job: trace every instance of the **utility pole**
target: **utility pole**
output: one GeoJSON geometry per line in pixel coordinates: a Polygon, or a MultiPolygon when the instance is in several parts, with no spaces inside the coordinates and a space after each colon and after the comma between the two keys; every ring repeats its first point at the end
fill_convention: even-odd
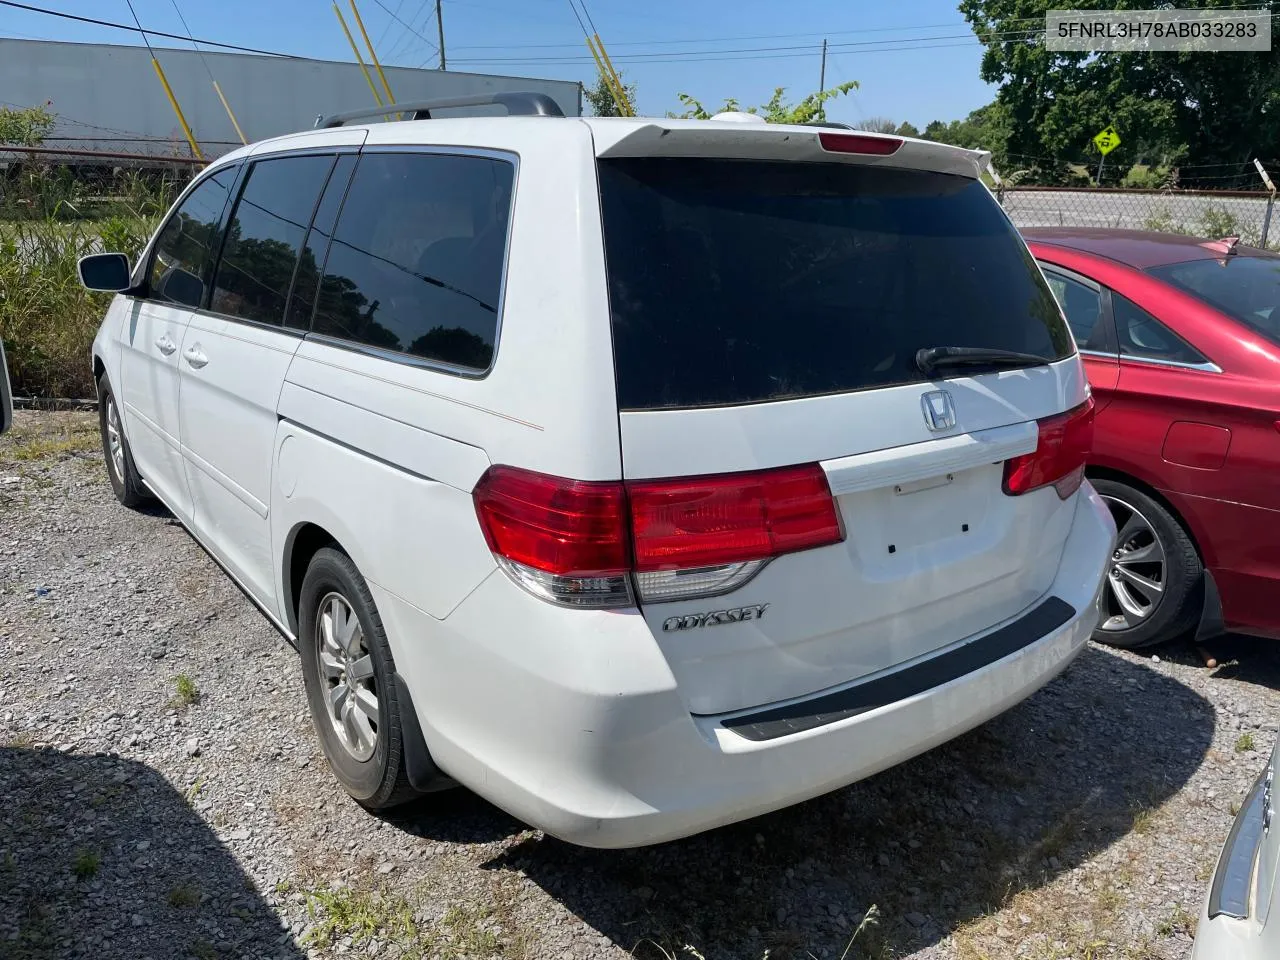
{"type": "Polygon", "coordinates": [[[445,43],[442,16],[442,4],[441,0],[436,0],[436,17],[438,30],[439,50],[439,69],[443,71],[447,69],[446,64],[445,43]]]}
{"type": "Polygon", "coordinates": [[[825,74],[828,42],[825,37],[822,43],[821,63],[819,91],[825,90],[825,74]]]}

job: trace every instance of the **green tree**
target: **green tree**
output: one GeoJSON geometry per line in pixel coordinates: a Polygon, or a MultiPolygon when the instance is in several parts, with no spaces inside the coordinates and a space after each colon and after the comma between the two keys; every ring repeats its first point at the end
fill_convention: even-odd
{"type": "Polygon", "coordinates": [[[897,132],[898,126],[895,122],[888,118],[884,117],[870,117],[853,125],[858,129],[871,132],[886,134],[892,134],[897,132]]]}
{"type": "MultiPolygon", "coordinates": [[[[813,93],[794,104],[784,100],[785,88],[779,86],[766,104],[743,108],[735,98],[726,99],[718,112],[739,111],[761,115],[769,123],[800,124],[825,121],[825,106],[827,102],[857,89],[859,85],[857,81],[848,81],[830,89],[813,93]]],[[[677,95],[686,110],[677,116],[682,119],[708,119],[713,115],[700,101],[685,93],[677,95]]]]}
{"type": "MultiPolygon", "coordinates": [[[[591,109],[591,115],[597,117],[615,117],[621,115],[620,111],[608,84],[602,75],[598,74],[595,83],[590,86],[583,86],[583,95],[591,109]]],[[[624,79],[624,92],[632,105],[636,104],[636,88],[634,84],[626,84],[624,79]]]]}
{"type": "MultiPolygon", "coordinates": [[[[1280,156],[1280,53],[1131,52],[1099,53],[1049,51],[1038,30],[1048,9],[1063,6],[1056,0],[960,0],[959,8],[986,47],[981,67],[981,78],[1000,87],[993,108],[998,112],[993,132],[1002,141],[993,152],[998,160],[1013,155],[1016,165],[1030,165],[1039,179],[1063,179],[1069,162],[1098,157],[1090,139],[1105,126],[1115,125],[1124,142],[1107,159],[1117,176],[1137,162],[1167,163],[1184,157],[1186,164],[1244,164],[1254,156],[1280,156]]],[[[1151,0],[1110,0],[1079,5],[1111,9],[1151,9],[1151,0]]],[[[1190,0],[1179,6],[1202,8],[1239,8],[1238,0],[1190,0]]],[[[1280,0],[1266,0],[1257,6],[1280,15],[1280,0]]]]}
{"type": "Polygon", "coordinates": [[[32,147],[39,146],[51,132],[55,122],[55,115],[48,110],[49,102],[41,106],[21,108],[0,107],[0,144],[9,144],[32,147]]]}
{"type": "Polygon", "coordinates": [[[909,122],[904,121],[893,132],[900,136],[906,137],[917,138],[921,135],[919,129],[909,122]]]}

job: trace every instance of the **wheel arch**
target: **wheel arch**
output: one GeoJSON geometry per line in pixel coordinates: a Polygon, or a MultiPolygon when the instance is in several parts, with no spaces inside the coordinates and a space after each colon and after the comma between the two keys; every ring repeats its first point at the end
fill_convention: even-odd
{"type": "Polygon", "coordinates": [[[1090,465],[1086,467],[1086,477],[1091,480],[1098,479],[1107,480],[1127,485],[1143,493],[1161,505],[1182,528],[1194,547],[1202,565],[1207,569],[1209,565],[1202,539],[1193,522],[1163,493],[1151,484],[1132,474],[1109,467],[1090,465]]]}
{"type": "Polygon", "coordinates": [[[317,552],[326,547],[333,547],[350,556],[339,540],[320,524],[304,520],[294,526],[286,539],[282,566],[286,621],[291,634],[297,636],[299,603],[302,585],[307,569],[317,552]]]}

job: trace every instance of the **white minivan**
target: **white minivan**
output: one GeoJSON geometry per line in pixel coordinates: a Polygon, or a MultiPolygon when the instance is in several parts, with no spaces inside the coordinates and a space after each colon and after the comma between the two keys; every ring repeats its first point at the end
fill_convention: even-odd
{"type": "Polygon", "coordinates": [[[1091,635],[1115,533],[1110,514],[1082,475],[1092,431],[1092,401],[1070,331],[1025,245],[979,178],[985,155],[929,142],[810,126],[641,118],[567,119],[537,94],[447,101],[450,110],[499,101],[511,116],[432,118],[441,104],[397,104],[412,119],[367,123],[376,113],[332,117],[309,131],[244,147],[212,163],[183,194],[131,271],[121,255],[86,257],[81,276],[90,288],[119,290],[92,349],[110,481],[125,506],[158,496],[300,652],[314,726],[335,775],[358,802],[377,810],[458,782],[529,823],[576,844],[619,848],[676,838],[814,797],[920,753],[1015,705],[1066,667],[1091,635]]]}

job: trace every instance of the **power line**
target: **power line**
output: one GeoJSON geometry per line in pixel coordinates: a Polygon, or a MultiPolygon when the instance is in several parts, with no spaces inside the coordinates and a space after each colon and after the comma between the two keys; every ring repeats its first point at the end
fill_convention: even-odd
{"type": "MultiPolygon", "coordinates": [[[[384,55],[384,59],[389,61],[403,53],[407,53],[414,44],[415,36],[407,29],[401,31],[384,55]]],[[[422,17],[421,22],[417,22],[427,6],[427,0],[422,0],[421,4],[415,12],[407,16],[410,25],[417,23],[416,30],[421,31],[426,27],[426,17],[422,17]]],[[[393,20],[388,22],[384,34],[397,22],[393,20]]],[[[383,46],[381,37],[377,43],[379,47],[383,46]]]]}
{"type": "Polygon", "coordinates": [[[375,4],[392,17],[392,19],[431,46],[435,47],[430,40],[403,20],[380,0],[374,0],[375,4]]]}
{"type": "MultiPolygon", "coordinates": [[[[812,44],[793,45],[621,54],[614,58],[620,62],[639,63],[669,63],[739,59],[783,59],[793,56],[812,56],[817,48],[812,44]],[[757,54],[773,54],[776,56],[752,56],[757,54]]],[[[969,45],[983,42],[973,35],[950,35],[950,36],[903,38],[895,40],[859,41],[830,44],[829,49],[834,52],[864,53],[879,52],[877,48],[894,52],[915,49],[928,49],[969,45]],[[958,40],[962,43],[944,42],[958,40]]],[[[459,60],[455,62],[484,63],[562,64],[591,61],[589,56],[540,56],[486,57],[459,60]]],[[[1021,38],[1035,35],[1024,31],[1012,31],[1009,35],[1021,38]]]]}
{"type": "MultiPolygon", "coordinates": [[[[388,22],[383,29],[377,40],[377,44],[381,45],[391,27],[392,23],[388,22]]],[[[406,0],[398,0],[395,13],[398,14],[406,0]]],[[[414,17],[410,17],[411,21],[414,17]]]]}
{"type": "Polygon", "coordinates": [[[195,41],[190,29],[178,5],[177,0],[171,0],[174,9],[187,34],[196,50],[203,66],[211,82],[216,84],[214,77],[206,59],[198,43],[195,41]]]}
{"type": "MultiPolygon", "coordinates": [[[[191,42],[196,42],[195,38],[120,23],[66,13],[8,0],[0,0],[0,5],[70,20],[142,34],[145,42],[147,36],[161,37],[191,42]]],[[[290,59],[308,59],[296,55],[202,39],[197,41],[207,46],[290,59]]]]}
{"type": "MultiPolygon", "coordinates": [[[[701,56],[694,58],[656,58],[637,60],[621,56],[612,58],[619,63],[635,66],[640,65],[675,63],[783,60],[801,58],[813,58],[816,54],[814,49],[808,47],[807,52],[716,56],[701,56]]],[[[531,61],[512,59],[489,59],[485,58],[456,60],[452,62],[473,65],[494,64],[551,66],[555,65],[574,66],[589,62],[589,58],[549,59],[531,61]]],[[[967,43],[950,42],[928,45],[878,48],[860,51],[861,54],[869,54],[964,47],[972,45],[977,40],[967,43]]]]}

